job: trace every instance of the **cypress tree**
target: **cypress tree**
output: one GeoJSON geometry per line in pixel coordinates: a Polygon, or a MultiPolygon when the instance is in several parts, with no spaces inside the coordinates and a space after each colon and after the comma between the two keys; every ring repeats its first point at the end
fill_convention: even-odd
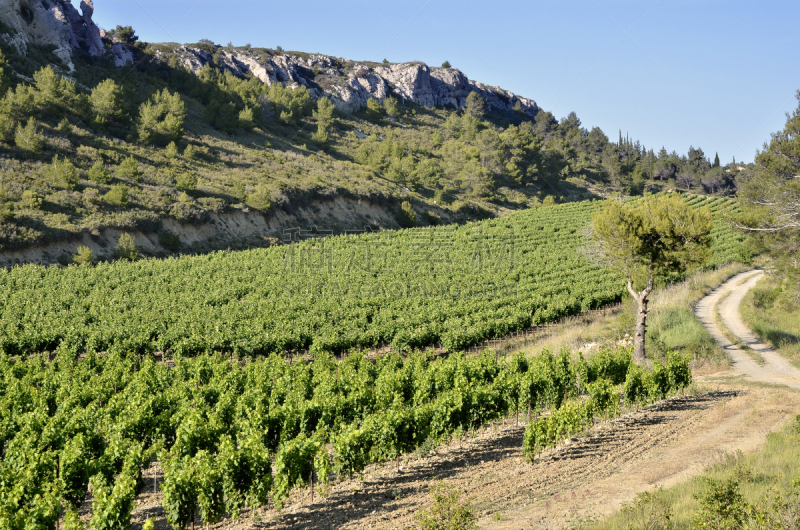
{"type": "Polygon", "coordinates": [[[715,153],[715,157],[713,165],[714,169],[715,168],[720,166],[720,160],[718,154],[719,153],[715,153]]]}

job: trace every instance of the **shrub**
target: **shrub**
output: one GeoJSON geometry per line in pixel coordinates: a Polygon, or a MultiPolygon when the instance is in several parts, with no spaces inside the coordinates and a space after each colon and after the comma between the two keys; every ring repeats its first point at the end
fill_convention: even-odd
{"type": "Polygon", "coordinates": [[[173,159],[177,158],[180,154],[176,143],[172,140],[167,146],[165,150],[165,156],[169,159],[173,159]]]}
{"type": "Polygon", "coordinates": [[[29,118],[25,126],[17,125],[15,135],[15,143],[17,147],[33,156],[37,156],[41,154],[44,144],[44,139],[39,133],[36,124],[35,118],[29,118]]]}
{"type": "Polygon", "coordinates": [[[451,67],[451,63],[447,60],[445,60],[442,64],[442,68],[446,69],[450,69],[451,67]]]}
{"type": "Polygon", "coordinates": [[[260,185],[255,188],[253,193],[247,195],[246,200],[247,205],[258,210],[267,211],[272,207],[272,198],[270,192],[266,187],[260,185]]]}
{"type": "Polygon", "coordinates": [[[417,218],[416,213],[411,205],[408,201],[403,201],[400,210],[396,212],[395,216],[399,225],[404,228],[411,228],[417,226],[417,218]]]}
{"type": "Polygon", "coordinates": [[[171,141],[179,141],[183,136],[186,111],[185,106],[178,93],[172,94],[166,89],[156,92],[151,99],[142,104],[139,110],[139,117],[137,129],[140,141],[146,144],[166,146],[171,141]]]}
{"type": "Polygon", "coordinates": [[[706,490],[694,496],[700,502],[701,510],[692,517],[692,527],[700,529],[731,530],[743,528],[749,508],[740,490],[739,483],[734,477],[723,481],[718,481],[712,478],[703,478],[707,485],[706,490]]]}
{"type": "Polygon", "coordinates": [[[109,205],[119,207],[126,207],[129,203],[129,188],[122,184],[117,184],[110,189],[104,196],[103,198],[109,205]]]}
{"type": "Polygon", "coordinates": [[[366,110],[366,114],[368,118],[373,121],[380,121],[383,116],[384,112],[383,108],[379,102],[373,98],[371,98],[367,101],[366,110]]]}
{"type": "Polygon", "coordinates": [[[118,122],[127,119],[127,112],[125,107],[124,94],[122,88],[113,79],[106,79],[98,84],[93,90],[89,98],[90,104],[98,122],[103,123],[110,121],[118,122]]]}
{"type": "Polygon", "coordinates": [[[180,191],[188,193],[196,191],[197,187],[198,181],[197,177],[193,174],[188,172],[182,172],[177,175],[176,180],[176,188],[180,191]]]}
{"type": "Polygon", "coordinates": [[[432,503],[431,507],[420,510],[415,517],[422,530],[470,530],[477,529],[477,518],[471,506],[460,499],[460,494],[456,488],[439,481],[430,488],[432,503]]]}
{"type": "Polygon", "coordinates": [[[87,246],[80,246],[77,248],[77,252],[72,258],[73,262],[79,265],[91,265],[94,261],[94,255],[91,249],[87,246]]]}
{"type": "Polygon", "coordinates": [[[132,155],[123,160],[118,167],[116,173],[119,178],[134,181],[139,181],[141,175],[138,164],[132,155]]]}
{"type": "Polygon", "coordinates": [[[190,161],[195,159],[197,154],[196,149],[193,144],[190,144],[184,149],[183,158],[190,161]]]}
{"type": "Polygon", "coordinates": [[[160,245],[167,250],[172,252],[176,252],[180,250],[181,241],[179,235],[171,231],[165,230],[159,234],[158,240],[160,245]]]}
{"type": "Polygon", "coordinates": [[[90,181],[100,184],[106,184],[110,183],[112,179],[112,175],[106,168],[102,160],[97,160],[88,171],[88,177],[90,181]]]}
{"type": "Polygon", "coordinates": [[[248,106],[239,112],[238,116],[239,126],[246,130],[252,130],[255,126],[255,116],[252,108],[248,106]]]}
{"type": "Polygon", "coordinates": [[[670,530],[674,528],[673,517],[673,511],[668,501],[663,498],[660,489],[655,492],[645,492],[639,493],[631,503],[624,505],[621,511],[628,524],[628,528],[635,529],[660,530],[670,530]]]}
{"type": "Polygon", "coordinates": [[[79,178],[75,167],[68,159],[61,160],[55,155],[50,166],[46,168],[46,175],[47,179],[52,186],[73,190],[79,185],[79,178]]]}
{"type": "Polygon", "coordinates": [[[383,109],[387,115],[397,118],[400,114],[400,110],[397,99],[391,96],[388,97],[383,100],[383,109]]]}
{"type": "Polygon", "coordinates": [[[25,208],[34,209],[40,209],[42,205],[42,197],[37,194],[31,190],[25,190],[21,197],[21,203],[25,208]]]}
{"type": "Polygon", "coordinates": [[[120,237],[117,245],[114,251],[115,258],[130,261],[136,261],[139,257],[139,252],[136,247],[133,237],[127,233],[123,233],[120,237]]]}
{"type": "Polygon", "coordinates": [[[283,123],[288,124],[292,124],[296,123],[304,116],[308,115],[311,111],[313,103],[311,95],[306,87],[302,86],[296,89],[290,89],[285,87],[280,83],[274,83],[269,90],[269,100],[275,112],[283,123]]]}

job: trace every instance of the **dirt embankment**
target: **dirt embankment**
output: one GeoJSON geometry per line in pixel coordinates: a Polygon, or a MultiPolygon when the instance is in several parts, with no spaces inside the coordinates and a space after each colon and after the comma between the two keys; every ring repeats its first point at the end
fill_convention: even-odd
{"type": "MultiPolygon", "coordinates": [[[[250,210],[239,210],[228,213],[211,214],[209,222],[199,224],[181,223],[169,218],[162,220],[162,228],[178,235],[180,239],[182,252],[202,252],[230,248],[236,249],[268,246],[272,243],[285,240],[289,235],[288,231],[300,229],[307,233],[324,234],[326,230],[333,234],[376,228],[397,228],[397,222],[392,211],[384,205],[373,204],[369,201],[338,197],[327,201],[319,201],[291,213],[278,209],[268,214],[250,210]]],[[[159,242],[159,234],[117,229],[105,229],[96,233],[83,232],[80,239],[61,241],[20,250],[0,252],[0,268],[27,263],[52,264],[65,260],[70,261],[78,246],[85,245],[92,250],[96,258],[110,259],[120,235],[126,231],[133,236],[138,249],[149,255],[164,255],[169,253],[159,242]]]]}

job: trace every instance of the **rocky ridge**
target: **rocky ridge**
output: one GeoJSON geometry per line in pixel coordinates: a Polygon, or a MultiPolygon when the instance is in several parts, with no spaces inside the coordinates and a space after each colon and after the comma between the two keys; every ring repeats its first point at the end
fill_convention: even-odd
{"type": "MultiPolygon", "coordinates": [[[[371,97],[381,101],[391,95],[403,101],[411,101],[426,107],[452,106],[457,109],[463,108],[470,93],[477,92],[483,97],[489,110],[505,112],[521,112],[532,118],[539,110],[535,102],[502,89],[469,80],[460,70],[448,68],[432,68],[420,62],[396,64],[376,64],[335,58],[319,54],[279,53],[265,50],[216,48],[213,55],[199,46],[184,45],[167,52],[157,49],[156,56],[164,58],[169,54],[175,54],[182,65],[194,73],[213,62],[239,77],[254,76],[269,86],[278,81],[292,87],[307,86],[315,98],[324,96],[330,98],[339,110],[350,113],[363,109],[371,97]]],[[[94,57],[110,55],[117,66],[134,63],[134,54],[125,44],[108,42],[105,32],[92,21],[94,9],[92,0],[81,0],[80,12],[67,0],[1,0],[0,5],[0,20],[5,26],[0,32],[0,38],[12,45],[24,56],[31,45],[51,47],[71,73],[74,69],[72,54],[78,49],[94,57]]]]}
{"type": "Polygon", "coordinates": [[[75,50],[82,50],[95,57],[111,53],[117,66],[133,63],[133,54],[124,44],[114,43],[109,53],[103,41],[105,34],[92,20],[94,9],[92,0],[82,0],[80,4],[81,13],[67,0],[3,0],[0,4],[0,19],[10,31],[0,32],[0,38],[12,45],[21,55],[27,55],[29,46],[52,46],[54,54],[60,58],[69,71],[73,71],[72,54],[75,50]]]}
{"type": "MultiPolygon", "coordinates": [[[[470,92],[477,92],[483,97],[490,111],[513,112],[515,106],[531,118],[540,110],[534,100],[518,96],[509,91],[470,80],[460,70],[449,68],[432,68],[420,62],[375,65],[317,54],[272,53],[261,50],[219,49],[216,54],[218,65],[239,77],[254,76],[269,86],[278,81],[292,87],[306,86],[315,97],[328,96],[339,110],[350,113],[363,109],[370,97],[380,101],[391,95],[405,101],[411,101],[426,107],[450,106],[462,109],[470,92]]],[[[196,74],[204,67],[214,61],[212,54],[198,47],[183,45],[170,52],[157,51],[156,55],[163,58],[173,52],[186,69],[196,74]]]]}

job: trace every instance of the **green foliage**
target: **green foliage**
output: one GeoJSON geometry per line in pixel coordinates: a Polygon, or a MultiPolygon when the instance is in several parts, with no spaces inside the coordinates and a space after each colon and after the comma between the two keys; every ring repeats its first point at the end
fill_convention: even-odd
{"type": "Polygon", "coordinates": [[[173,141],[166,146],[164,154],[169,159],[173,159],[177,158],[180,154],[176,143],[173,141]]]}
{"type": "Polygon", "coordinates": [[[267,211],[271,209],[272,205],[272,196],[268,189],[262,185],[258,185],[252,192],[247,194],[245,203],[251,207],[263,211],[267,211]]]}
{"type": "Polygon", "coordinates": [[[639,493],[633,501],[624,505],[621,511],[626,521],[627,525],[626,529],[635,530],[673,530],[675,527],[673,519],[674,517],[672,508],[668,502],[664,500],[660,489],[655,492],[649,492],[647,491],[639,493]]]}
{"type": "Polygon", "coordinates": [[[122,474],[111,484],[107,484],[101,475],[95,475],[92,480],[93,494],[94,500],[92,504],[92,517],[90,525],[92,530],[115,530],[121,528],[126,528],[130,525],[131,513],[135,505],[136,485],[136,479],[126,474],[122,474]]]}
{"type": "Polygon", "coordinates": [[[461,499],[461,494],[455,487],[448,485],[440,481],[430,487],[432,502],[430,508],[422,508],[414,517],[423,530],[472,530],[478,528],[476,516],[472,507],[461,499]]]}
{"type": "Polygon", "coordinates": [[[17,125],[15,135],[15,143],[18,148],[32,156],[37,156],[41,154],[44,146],[44,139],[38,130],[35,118],[29,118],[25,126],[21,125],[17,125]]]}
{"type": "Polygon", "coordinates": [[[400,110],[397,99],[392,96],[389,96],[384,99],[382,107],[387,115],[396,118],[400,116],[400,110]]]}
{"type": "Polygon", "coordinates": [[[486,113],[486,103],[482,96],[475,91],[469,93],[466,99],[466,105],[464,109],[464,115],[476,120],[482,119],[486,113]]]}
{"type": "Polygon", "coordinates": [[[449,61],[445,60],[442,65],[442,68],[446,69],[450,69],[451,68],[451,64],[449,61]]]}
{"type": "Polygon", "coordinates": [[[609,261],[629,278],[641,284],[646,283],[648,276],[666,277],[676,273],[682,273],[707,261],[710,253],[712,222],[709,210],[692,208],[680,195],[668,195],[648,196],[642,200],[629,203],[610,201],[593,219],[594,232],[602,246],[602,250],[609,261]]]}
{"type": "Polygon", "coordinates": [[[36,88],[35,105],[39,112],[44,115],[81,114],[85,104],[83,98],[77,94],[75,83],[58,75],[49,65],[34,73],[34,83],[36,88]]]}
{"type": "Polygon", "coordinates": [[[411,204],[407,201],[403,201],[400,209],[396,214],[396,220],[401,227],[408,228],[417,226],[417,215],[411,204]]]}
{"type": "Polygon", "coordinates": [[[129,203],[129,187],[123,184],[115,184],[103,197],[104,201],[111,206],[122,208],[127,207],[129,203]]]}
{"type": "Polygon", "coordinates": [[[238,117],[239,126],[248,131],[253,129],[256,125],[254,112],[252,108],[248,106],[243,109],[239,112],[238,117]]]}
{"type": "Polygon", "coordinates": [[[718,481],[711,478],[705,478],[707,489],[695,497],[700,501],[701,509],[693,518],[692,523],[693,528],[720,530],[737,530],[742,528],[747,517],[749,507],[742,495],[738,481],[734,478],[722,481],[718,481]]]}
{"type": "Polygon", "coordinates": [[[285,88],[281,83],[273,83],[269,90],[268,96],[274,112],[284,124],[296,124],[302,117],[306,116],[311,112],[313,103],[311,95],[305,86],[301,86],[296,89],[285,88]]]}
{"type": "Polygon", "coordinates": [[[367,102],[365,113],[366,113],[367,118],[375,122],[379,122],[383,118],[385,111],[382,105],[378,101],[371,97],[367,102]]]}
{"type": "Polygon", "coordinates": [[[135,261],[139,258],[139,254],[132,236],[127,233],[123,233],[120,237],[117,245],[114,250],[114,258],[129,261],[135,261]]]}
{"type": "Polygon", "coordinates": [[[186,114],[185,106],[178,93],[171,94],[166,88],[154,94],[150,99],[140,106],[137,128],[140,141],[146,144],[151,144],[163,146],[172,141],[180,141],[184,132],[184,122],[186,114]]]}
{"type": "Polygon", "coordinates": [[[36,210],[41,209],[43,201],[42,197],[32,190],[25,190],[22,194],[21,199],[21,203],[23,207],[36,210]]]}
{"type": "Polygon", "coordinates": [[[166,230],[159,233],[158,240],[160,245],[166,249],[172,252],[179,252],[181,245],[180,236],[173,232],[166,230]]]}
{"type": "Polygon", "coordinates": [[[92,109],[98,121],[104,123],[109,121],[116,122],[120,122],[128,118],[127,106],[125,102],[123,89],[112,79],[106,79],[98,84],[92,91],[89,100],[92,109]]]}
{"type": "Polygon", "coordinates": [[[91,249],[87,246],[78,246],[76,254],[72,256],[73,262],[79,265],[91,265],[94,261],[94,255],[91,249]]]}
{"type": "Polygon", "coordinates": [[[67,159],[62,160],[56,155],[55,155],[50,166],[45,168],[46,177],[49,183],[53,186],[73,190],[79,185],[79,178],[75,166],[67,159]]]}
{"type": "Polygon", "coordinates": [[[133,156],[129,156],[121,162],[116,171],[118,178],[135,182],[139,181],[141,174],[138,163],[133,156]]]}
{"type": "Polygon", "coordinates": [[[88,177],[90,181],[100,184],[107,184],[111,182],[112,178],[111,172],[107,170],[103,161],[98,159],[91,167],[88,172],[88,177]]]}
{"type": "MultiPolygon", "coordinates": [[[[784,129],[773,134],[769,143],[756,157],[754,172],[746,171],[739,174],[738,183],[738,194],[744,209],[736,223],[749,232],[758,248],[771,256],[779,273],[787,279],[787,285],[791,285],[793,294],[797,294],[800,277],[800,264],[796,258],[798,248],[797,243],[800,226],[800,213],[796,207],[800,198],[800,179],[795,177],[800,174],[800,104],[788,114],[784,129]]],[[[795,95],[800,103],[800,90],[795,95]]],[[[734,163],[731,169],[738,172],[734,163]]]]}
{"type": "Polygon", "coordinates": [[[115,29],[107,30],[107,37],[117,42],[128,44],[135,44],[138,40],[138,35],[137,37],[134,30],[131,25],[125,26],[117,25],[115,29]]]}
{"type": "Polygon", "coordinates": [[[333,116],[335,107],[331,101],[326,97],[322,97],[317,100],[317,109],[312,113],[314,118],[317,123],[317,131],[311,138],[318,144],[324,146],[328,144],[329,138],[329,130],[334,121],[333,116]]]}

